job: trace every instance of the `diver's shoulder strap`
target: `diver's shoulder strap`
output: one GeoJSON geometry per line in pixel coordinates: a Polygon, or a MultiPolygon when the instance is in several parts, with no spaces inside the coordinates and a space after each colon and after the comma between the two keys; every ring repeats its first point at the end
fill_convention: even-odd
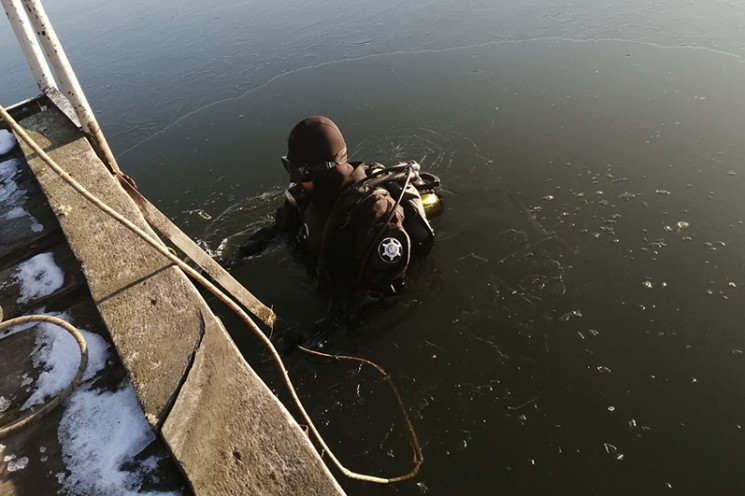
{"type": "Polygon", "coordinates": [[[347,226],[355,212],[365,200],[375,194],[375,190],[371,190],[363,186],[367,179],[364,179],[356,183],[352,183],[344,187],[341,191],[329,215],[325,225],[321,240],[317,269],[319,280],[323,281],[328,276],[328,259],[331,246],[336,233],[347,226]]]}
{"type": "MultiPolygon", "coordinates": [[[[354,162],[354,167],[365,167],[366,176],[358,181],[345,186],[340,193],[328,218],[322,237],[318,268],[319,277],[323,278],[326,273],[329,253],[337,233],[346,228],[356,215],[360,206],[366,203],[377,203],[372,197],[391,198],[390,204],[396,205],[394,200],[401,199],[399,204],[403,214],[396,229],[402,229],[406,238],[401,246],[407,245],[406,251],[408,254],[409,248],[415,251],[428,247],[434,238],[434,233],[427,219],[421,197],[416,187],[410,183],[405,187],[410,170],[399,168],[389,170],[380,163],[367,164],[354,162]]],[[[380,242],[377,238],[373,243],[380,242]]]]}
{"type": "MultiPolygon", "coordinates": [[[[403,226],[411,240],[412,247],[415,251],[430,245],[434,238],[434,232],[427,218],[422,200],[419,192],[415,185],[410,182],[403,191],[409,171],[405,169],[395,168],[391,170],[379,163],[364,164],[359,162],[356,166],[365,167],[366,177],[356,183],[348,185],[341,193],[336,205],[342,211],[341,215],[348,219],[363,202],[377,191],[384,190],[394,199],[402,198],[400,204],[404,211],[404,217],[403,226]]],[[[335,222],[334,226],[345,225],[343,218],[340,222],[335,222]]]]}

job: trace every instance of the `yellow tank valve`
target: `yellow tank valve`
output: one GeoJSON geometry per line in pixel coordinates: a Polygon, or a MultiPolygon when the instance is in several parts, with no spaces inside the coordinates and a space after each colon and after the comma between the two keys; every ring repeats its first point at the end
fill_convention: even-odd
{"type": "Polygon", "coordinates": [[[442,206],[440,198],[438,194],[434,191],[430,191],[428,192],[422,192],[421,195],[422,203],[426,214],[428,218],[439,214],[442,206]]]}

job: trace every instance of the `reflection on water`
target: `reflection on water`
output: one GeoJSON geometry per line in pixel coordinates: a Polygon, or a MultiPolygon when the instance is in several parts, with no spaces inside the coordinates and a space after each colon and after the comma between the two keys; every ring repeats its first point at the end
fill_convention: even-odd
{"type": "MultiPolygon", "coordinates": [[[[703,40],[699,45],[745,54],[739,27],[744,11],[739,2],[716,2],[707,9],[662,2],[631,3],[600,9],[594,2],[522,3],[518,6],[475,1],[460,5],[383,2],[375,12],[336,2],[321,3],[329,18],[283,16],[265,4],[257,12],[275,22],[262,25],[246,14],[224,22],[245,24],[242,36],[266,50],[247,50],[217,19],[239,8],[227,1],[205,25],[226,58],[213,57],[202,44],[190,60],[175,56],[174,81],[184,78],[184,93],[165,96],[163,80],[148,99],[105,105],[123,153],[122,162],[148,195],[213,253],[234,251],[248,233],[270,222],[286,180],[279,162],[290,127],[307,114],[326,113],[342,126],[353,159],[393,163],[412,159],[443,179],[444,213],[433,222],[438,236],[431,255],[412,270],[406,293],[360,325],[332,336],[331,348],[378,361],[391,373],[410,409],[424,447],[425,463],[418,479],[391,488],[343,482],[350,494],[740,494],[743,490],[745,403],[743,313],[745,222],[743,121],[745,68],[738,58],[714,51],[619,41],[516,40],[535,37],[632,38],[672,45],[703,40]],[[345,29],[339,19],[356,18],[359,29],[345,29]],[[143,105],[164,109],[141,118],[143,105]]],[[[294,354],[287,359],[300,390],[333,445],[355,470],[392,474],[407,469],[412,455],[387,387],[370,371],[355,365],[325,363],[294,354]]],[[[280,246],[237,267],[233,273],[293,327],[307,328],[324,313],[326,302],[303,267],[280,246]]],[[[223,316],[252,363],[271,381],[276,380],[265,356],[229,316],[223,316]]],[[[199,19],[185,10],[188,25],[196,29],[199,19]]],[[[163,60],[149,61],[151,70],[163,70],[163,60]]]]}

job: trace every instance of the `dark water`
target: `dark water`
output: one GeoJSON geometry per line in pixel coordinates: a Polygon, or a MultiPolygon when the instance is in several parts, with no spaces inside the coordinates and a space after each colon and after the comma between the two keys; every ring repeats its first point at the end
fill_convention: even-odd
{"type": "MultiPolygon", "coordinates": [[[[740,495],[745,489],[745,355],[744,316],[745,178],[745,70],[744,3],[630,2],[615,7],[588,2],[467,2],[384,2],[371,6],[331,2],[278,6],[268,2],[223,2],[211,8],[196,2],[89,6],[81,2],[50,2],[70,40],[68,49],[123,165],[145,193],[210,249],[231,251],[249,231],[266,222],[280,198],[285,179],[279,160],[289,128],[306,115],[323,112],[341,124],[353,158],[393,163],[414,158],[444,180],[445,213],[434,222],[438,235],[432,255],[412,272],[407,294],[357,328],[332,338],[332,349],[373,359],[388,369],[409,406],[427,459],[419,478],[390,488],[343,482],[349,494],[608,494],[740,495]],[[64,10],[70,5],[85,7],[83,31],[79,18],[64,10]],[[112,34],[99,23],[106,18],[117,27],[112,34]]],[[[412,461],[401,420],[383,381],[355,365],[327,364],[293,354],[287,361],[314,416],[349,467],[389,476],[406,470],[412,461]]],[[[308,326],[323,313],[324,303],[306,272],[279,248],[241,266],[234,274],[294,326],[308,326]]],[[[10,43],[3,38],[3,103],[24,98],[15,80],[27,75],[5,54],[10,43]]],[[[265,357],[228,315],[224,317],[257,370],[274,381],[265,357]]]]}

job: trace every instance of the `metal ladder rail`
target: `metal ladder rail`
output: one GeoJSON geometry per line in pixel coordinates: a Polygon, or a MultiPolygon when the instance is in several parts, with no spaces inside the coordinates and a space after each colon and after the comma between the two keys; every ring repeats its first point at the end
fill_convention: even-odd
{"type": "Polygon", "coordinates": [[[82,131],[87,136],[100,158],[115,175],[126,177],[121,171],[105,138],[61,44],[40,0],[0,0],[36,82],[43,95],[47,95],[53,90],[58,90],[55,77],[59,80],[64,96],[69,100],[78,119],[82,131]]]}

